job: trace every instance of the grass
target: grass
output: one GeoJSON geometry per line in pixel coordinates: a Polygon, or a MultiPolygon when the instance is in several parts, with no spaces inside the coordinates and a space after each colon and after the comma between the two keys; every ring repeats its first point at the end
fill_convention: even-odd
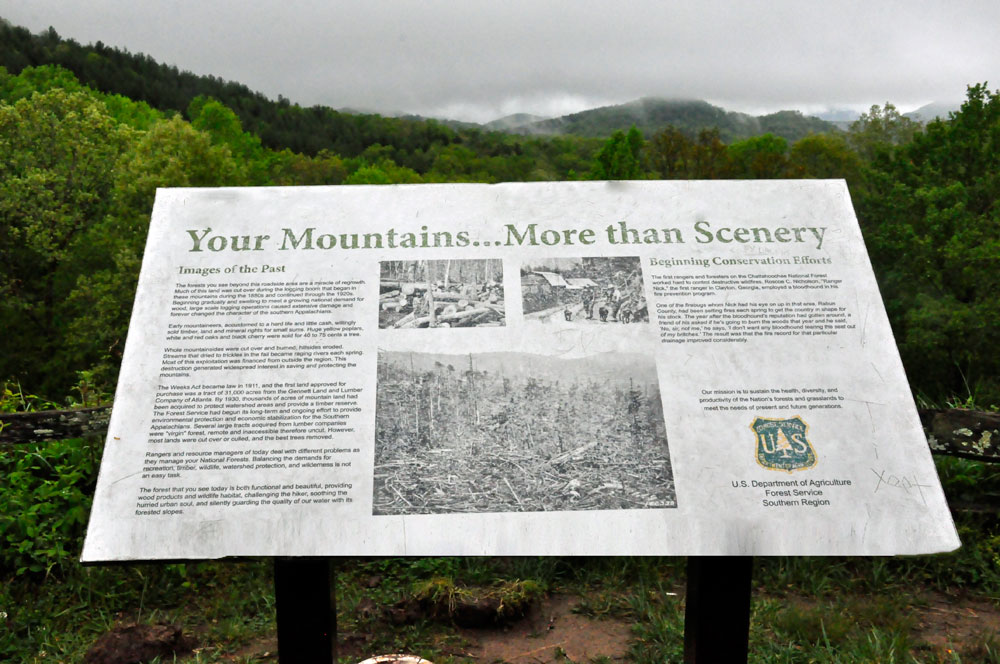
{"type": "MultiPolygon", "coordinates": [[[[542,588],[584,595],[576,611],[597,619],[621,619],[632,624],[633,640],[627,659],[637,662],[680,662],[683,650],[683,571],[677,559],[525,559],[448,558],[411,560],[395,559],[343,561],[338,577],[338,625],[342,644],[365,634],[362,645],[342,661],[358,661],[357,653],[408,651],[440,663],[463,661],[469,644],[446,616],[433,617],[433,611],[417,621],[395,624],[379,613],[365,613],[364,606],[391,607],[403,601],[453,596],[480,588],[521,598],[542,588]],[[511,570],[523,573],[533,568],[538,574],[528,583],[511,577],[511,570]]],[[[274,635],[274,612],[270,561],[185,565],[154,565],[77,569],[67,577],[7,579],[0,590],[0,611],[7,613],[0,641],[0,660],[32,663],[77,662],[99,635],[116,624],[135,622],[176,622],[199,640],[193,662],[265,661],[257,655],[237,656],[243,647],[274,635]]],[[[994,636],[987,633],[940,652],[914,638],[914,613],[921,608],[921,595],[900,570],[874,571],[881,563],[865,559],[761,559],[756,566],[750,651],[752,662],[1000,662],[1000,648],[994,636]],[[817,577],[808,587],[820,589],[815,595],[786,580],[817,577]],[[871,578],[887,573],[887,586],[871,591],[871,578]]],[[[983,598],[973,587],[950,589],[983,598]]],[[[930,563],[916,558],[917,568],[930,563]]]]}
{"type": "MultiPolygon", "coordinates": [[[[120,567],[76,568],[64,577],[33,578],[26,576],[5,579],[0,587],[0,611],[6,613],[6,629],[0,629],[0,661],[42,663],[79,661],[98,636],[117,624],[166,622],[180,624],[186,632],[194,634],[206,652],[221,656],[234,651],[259,635],[274,631],[273,600],[270,565],[266,560],[247,563],[206,563],[195,565],[139,565],[120,567]]],[[[208,657],[200,661],[222,661],[208,657]]]]}
{"type": "MultiPolygon", "coordinates": [[[[499,597],[501,606],[515,607],[548,592],[580,594],[576,611],[597,620],[621,620],[633,625],[629,662],[681,662],[683,643],[684,560],[675,558],[505,558],[350,559],[340,562],[337,587],[338,627],[347,663],[374,653],[408,651],[442,664],[469,660],[467,639],[453,623],[455,604],[468,598],[499,597]],[[416,614],[406,615],[406,607],[417,607],[416,614]]],[[[97,637],[117,624],[174,622],[197,639],[199,647],[189,661],[200,663],[274,661],[261,655],[275,631],[272,571],[270,560],[82,568],[77,562],[80,528],[61,508],[20,525],[53,524],[44,552],[21,551],[0,566],[0,661],[35,663],[78,662],[97,637]],[[62,533],[60,547],[52,548],[54,533],[62,533]],[[34,555],[45,564],[27,566],[34,555]]],[[[1000,518],[989,512],[968,512],[955,515],[964,546],[951,554],[890,558],[758,558],[755,564],[753,614],[750,647],[752,662],[873,662],[940,663],[1000,662],[1000,640],[986,630],[942,645],[923,640],[915,622],[932,596],[1000,603],[1000,518]]],[[[939,457],[939,471],[950,499],[979,502],[1000,491],[1000,472],[991,465],[939,457]]],[[[11,487],[22,486],[34,495],[49,486],[29,481],[30,470],[20,458],[9,460],[27,473],[7,487],[7,505],[20,505],[11,487]]],[[[40,450],[48,461],[30,467],[55,467],[62,447],[40,450]]],[[[76,492],[58,490],[76,502],[86,491],[87,478],[79,479],[76,492]]],[[[7,522],[22,518],[11,508],[7,522]]]]}

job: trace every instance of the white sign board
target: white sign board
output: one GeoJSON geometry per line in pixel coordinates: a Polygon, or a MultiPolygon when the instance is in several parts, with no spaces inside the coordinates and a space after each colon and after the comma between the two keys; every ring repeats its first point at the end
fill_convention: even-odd
{"type": "Polygon", "coordinates": [[[842,181],[617,182],[160,190],[157,195],[83,561],[327,555],[909,554],[950,550],[960,545],[915,410],[844,182],[842,181]]]}

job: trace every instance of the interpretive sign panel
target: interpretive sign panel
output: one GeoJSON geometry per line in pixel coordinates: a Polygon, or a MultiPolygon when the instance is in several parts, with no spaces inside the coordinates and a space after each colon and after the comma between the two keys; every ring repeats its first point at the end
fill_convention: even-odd
{"type": "Polygon", "coordinates": [[[158,192],[83,559],[91,561],[267,555],[778,554],[905,554],[951,550],[959,544],[914,407],[845,185],[842,181],[618,182],[164,190],[158,192]]]}

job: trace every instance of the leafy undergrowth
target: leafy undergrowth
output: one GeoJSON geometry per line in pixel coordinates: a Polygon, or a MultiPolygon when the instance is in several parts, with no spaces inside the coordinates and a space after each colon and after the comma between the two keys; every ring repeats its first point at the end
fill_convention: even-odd
{"type": "MultiPolygon", "coordinates": [[[[77,562],[99,450],[77,440],[0,450],[0,469],[7,483],[0,499],[0,661],[35,663],[77,662],[100,635],[115,626],[133,623],[175,623],[198,642],[190,662],[274,662],[274,596],[270,560],[82,568],[77,562]]],[[[615,656],[624,661],[647,662],[682,661],[685,560],[674,558],[548,558],[493,558],[353,559],[339,561],[337,577],[338,628],[342,662],[356,662],[373,654],[406,651],[438,663],[482,661],[471,625],[496,632],[527,624],[539,644],[556,619],[529,609],[550,594],[574,595],[573,611],[594,621],[617,621],[631,629],[631,641],[615,656]]],[[[891,558],[758,558],[755,565],[750,649],[752,662],[1000,662],[1000,545],[1000,521],[994,511],[978,509],[955,513],[964,548],[950,554],[891,558]]],[[[939,459],[939,472],[952,502],[987,505],[993,493],[1000,494],[1000,475],[994,466],[953,459],[939,459]]],[[[552,646],[544,658],[566,662],[572,649],[552,646]]]]}

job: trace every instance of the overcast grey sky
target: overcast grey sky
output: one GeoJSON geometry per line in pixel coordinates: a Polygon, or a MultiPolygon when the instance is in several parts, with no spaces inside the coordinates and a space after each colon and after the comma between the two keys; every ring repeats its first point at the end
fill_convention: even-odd
{"type": "Polygon", "coordinates": [[[646,0],[616,2],[521,0],[360,0],[0,0],[0,16],[36,32],[52,26],[63,36],[85,43],[101,41],[198,73],[239,81],[273,98],[280,94],[295,102],[482,121],[517,112],[557,115],[647,96],[706,99],[727,108],[756,113],[793,107],[810,112],[827,107],[865,107],[890,100],[905,111],[928,102],[962,100],[967,84],[989,80],[993,89],[1000,83],[1000,0],[899,1],[859,0],[646,0]]]}

